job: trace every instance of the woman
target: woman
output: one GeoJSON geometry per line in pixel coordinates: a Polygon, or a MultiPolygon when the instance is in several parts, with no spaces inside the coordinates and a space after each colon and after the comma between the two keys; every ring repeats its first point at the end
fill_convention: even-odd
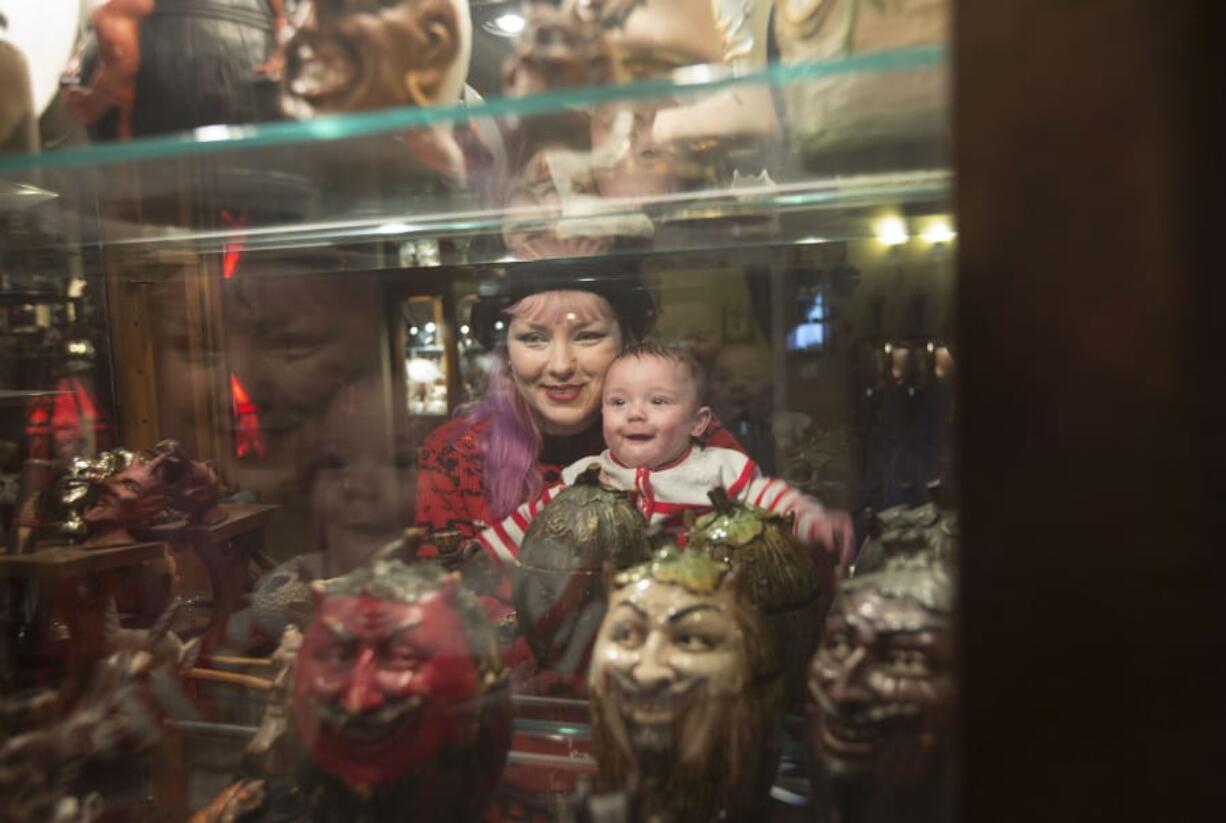
{"type": "MultiPolygon", "coordinates": [[[[486,525],[500,521],[526,500],[534,499],[546,485],[558,481],[562,468],[583,457],[598,454],[604,447],[601,430],[601,393],[606,369],[623,346],[643,338],[655,323],[654,305],[637,277],[598,263],[560,265],[539,263],[523,266],[508,276],[509,286],[501,296],[481,301],[471,324],[486,346],[497,353],[484,398],[427,437],[420,453],[416,523],[428,529],[455,529],[472,538],[486,525]]],[[[740,449],[727,430],[714,423],[706,439],[710,444],[740,449]]]]}

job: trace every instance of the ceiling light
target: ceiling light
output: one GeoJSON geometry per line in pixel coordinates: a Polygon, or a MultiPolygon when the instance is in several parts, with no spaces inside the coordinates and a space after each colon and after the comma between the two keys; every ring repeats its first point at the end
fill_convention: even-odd
{"type": "Polygon", "coordinates": [[[923,240],[932,245],[936,245],[950,242],[956,237],[956,233],[952,228],[949,223],[943,220],[933,222],[927,229],[922,232],[921,237],[923,240]]]}
{"type": "Polygon", "coordinates": [[[906,243],[910,238],[906,225],[900,217],[888,217],[879,221],[875,228],[875,236],[883,245],[894,246],[906,243]]]}
{"type": "Polygon", "coordinates": [[[492,20],[483,23],[482,28],[488,33],[502,37],[513,37],[522,32],[525,26],[525,20],[522,15],[515,13],[505,13],[492,20]]]}

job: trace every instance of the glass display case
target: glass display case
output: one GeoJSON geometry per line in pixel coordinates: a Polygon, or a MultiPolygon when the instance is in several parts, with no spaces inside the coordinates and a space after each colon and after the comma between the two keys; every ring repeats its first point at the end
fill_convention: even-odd
{"type": "Polygon", "coordinates": [[[879,819],[950,820],[953,601],[956,545],[954,247],[946,2],[528,4],[376,4],[217,2],[227,13],[184,34],[170,25],[188,4],[110,2],[93,12],[74,83],[53,102],[89,125],[89,142],[0,155],[0,710],[3,820],[359,820],[428,819],[540,820],[879,819]],[[140,73],[176,66],[175,36],[259,53],[239,75],[222,74],[222,108],[208,109],[202,67],[124,86],[121,23],[140,33],[140,73]],[[344,15],[369,13],[384,28],[364,29],[344,15]],[[49,764],[33,778],[22,770],[37,754],[49,764]]]}

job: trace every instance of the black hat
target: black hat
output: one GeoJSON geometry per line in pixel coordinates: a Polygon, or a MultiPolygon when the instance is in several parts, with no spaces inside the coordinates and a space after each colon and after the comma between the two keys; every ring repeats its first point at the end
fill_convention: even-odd
{"type": "Polygon", "coordinates": [[[572,290],[587,291],[605,298],[616,313],[625,341],[630,342],[643,340],[654,327],[657,317],[654,299],[636,261],[620,259],[572,259],[563,261],[535,261],[509,265],[502,277],[482,284],[480,297],[473,306],[470,321],[473,334],[486,349],[492,351],[503,339],[505,330],[498,328],[497,324],[511,305],[530,295],[554,290],[572,290]]]}

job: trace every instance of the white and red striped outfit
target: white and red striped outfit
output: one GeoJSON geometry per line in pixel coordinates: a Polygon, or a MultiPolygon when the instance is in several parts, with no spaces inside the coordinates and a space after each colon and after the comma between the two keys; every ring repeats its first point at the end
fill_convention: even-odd
{"type": "Polygon", "coordinates": [[[636,504],[650,523],[661,525],[666,531],[678,533],[684,528],[683,516],[688,510],[696,516],[713,510],[708,494],[712,488],[723,487],[731,499],[782,514],[794,511],[796,535],[807,545],[814,545],[817,523],[825,513],[819,502],[779,479],[764,477],[754,461],[741,452],[727,448],[693,446],[681,457],[664,467],[656,469],[626,467],[607,449],[599,455],[582,459],[562,470],[562,481],[546,489],[536,500],[525,504],[505,519],[481,532],[479,539],[496,560],[508,562],[517,556],[520,544],[533,519],[557,493],[593,464],[600,464],[605,482],[619,489],[633,492],[636,504]]]}

